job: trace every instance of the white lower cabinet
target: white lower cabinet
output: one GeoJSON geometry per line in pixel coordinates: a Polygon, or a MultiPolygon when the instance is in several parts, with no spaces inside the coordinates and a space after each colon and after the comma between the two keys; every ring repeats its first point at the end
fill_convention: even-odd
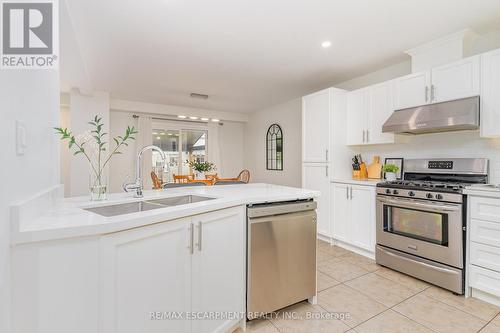
{"type": "Polygon", "coordinates": [[[373,254],[375,247],[375,198],[376,194],[375,187],[371,186],[358,185],[339,183],[331,183],[332,202],[331,206],[333,219],[333,239],[354,246],[367,251],[373,254]]]}
{"type": "Polygon", "coordinates": [[[174,332],[179,333],[219,333],[231,331],[245,317],[237,317],[245,313],[246,275],[246,206],[240,206],[108,234],[62,240],[47,241],[14,246],[12,250],[12,333],[138,333],[174,332]]]}
{"type": "Polygon", "coordinates": [[[330,222],[330,187],[329,164],[319,163],[304,163],[302,169],[302,187],[307,189],[319,191],[322,194],[315,200],[317,203],[317,233],[326,237],[331,237],[330,222]]]}
{"type": "Polygon", "coordinates": [[[103,236],[101,240],[101,279],[102,283],[101,302],[102,311],[101,332],[131,333],[138,332],[190,332],[190,321],[181,319],[173,320],[156,319],[154,313],[186,313],[191,310],[191,255],[188,248],[190,219],[183,219],[177,221],[162,223],[146,227],[125,231],[103,236]]]}
{"type": "Polygon", "coordinates": [[[128,333],[145,332],[225,332],[239,322],[238,318],[222,316],[233,313],[245,313],[245,207],[238,207],[195,216],[190,218],[117,233],[102,237],[101,246],[102,259],[101,266],[103,289],[101,301],[103,308],[102,332],[128,333]],[[169,315],[182,317],[168,320],[169,315]]]}
{"type": "Polygon", "coordinates": [[[500,306],[500,243],[499,239],[500,235],[500,198],[492,196],[490,197],[486,191],[484,196],[469,195],[468,200],[468,231],[469,235],[468,254],[468,263],[467,270],[469,286],[472,290],[472,295],[500,306]]]}

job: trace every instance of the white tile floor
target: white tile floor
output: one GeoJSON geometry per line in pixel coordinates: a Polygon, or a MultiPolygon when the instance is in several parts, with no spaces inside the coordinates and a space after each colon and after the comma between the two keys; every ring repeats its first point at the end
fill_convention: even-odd
{"type": "Polygon", "coordinates": [[[313,306],[305,301],[287,308],[267,319],[254,320],[248,323],[247,332],[271,333],[286,332],[318,332],[381,333],[442,332],[459,333],[463,332],[500,333],[500,308],[472,298],[467,299],[408,276],[377,265],[374,261],[338,247],[333,247],[323,242],[318,242],[318,305],[313,306]],[[285,313],[294,313],[294,318],[285,317],[285,313]]]}

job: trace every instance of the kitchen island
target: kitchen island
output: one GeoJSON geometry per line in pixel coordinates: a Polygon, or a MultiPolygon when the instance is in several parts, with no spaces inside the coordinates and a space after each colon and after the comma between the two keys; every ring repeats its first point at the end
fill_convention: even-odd
{"type": "Polygon", "coordinates": [[[245,324],[246,262],[246,206],[250,204],[318,198],[319,192],[267,184],[248,184],[205,187],[191,187],[144,192],[144,198],[132,198],[130,194],[113,194],[104,202],[89,202],[87,198],[59,199],[58,188],[13,207],[12,236],[13,332],[120,332],[226,332],[245,324]],[[211,199],[202,201],[107,217],[86,209],[142,201],[151,201],[181,196],[199,196],[211,199]]]}

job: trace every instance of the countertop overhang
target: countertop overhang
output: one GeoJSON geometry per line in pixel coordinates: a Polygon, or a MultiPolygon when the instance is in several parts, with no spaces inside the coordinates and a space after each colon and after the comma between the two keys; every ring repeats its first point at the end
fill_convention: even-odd
{"type": "Polygon", "coordinates": [[[14,212],[11,228],[11,245],[34,242],[106,234],[200,214],[236,206],[260,203],[297,200],[320,197],[320,192],[311,190],[261,183],[251,183],[253,184],[177,188],[158,190],[144,191],[144,198],[133,198],[133,193],[122,193],[110,194],[107,200],[100,202],[89,201],[88,197],[60,198],[54,200],[41,210],[40,204],[32,204],[28,201],[12,207],[14,212]],[[173,197],[182,195],[196,195],[210,197],[215,199],[205,201],[110,217],[101,216],[83,209],[84,208],[103,206],[139,201],[173,197]]]}

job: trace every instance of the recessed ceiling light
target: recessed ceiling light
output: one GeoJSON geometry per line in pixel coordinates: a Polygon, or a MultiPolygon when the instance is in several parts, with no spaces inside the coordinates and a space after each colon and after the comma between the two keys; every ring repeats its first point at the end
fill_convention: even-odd
{"type": "Polygon", "coordinates": [[[162,138],[158,136],[158,137],[155,138],[158,140],[160,140],[162,138]]]}
{"type": "Polygon", "coordinates": [[[203,117],[199,119],[203,121],[207,121],[210,119],[208,118],[203,117]]]}
{"type": "Polygon", "coordinates": [[[331,46],[331,42],[329,41],[323,41],[321,44],[321,45],[323,48],[327,48],[331,46]]]}
{"type": "Polygon", "coordinates": [[[179,115],[176,117],[183,119],[187,118],[187,117],[183,115],[179,115]]]}
{"type": "Polygon", "coordinates": [[[194,120],[198,119],[198,117],[196,116],[190,116],[189,119],[194,120]]]}
{"type": "Polygon", "coordinates": [[[157,132],[153,132],[153,135],[157,135],[158,133],[157,132]]]}
{"type": "Polygon", "coordinates": [[[221,120],[217,119],[212,119],[212,122],[218,122],[221,120]]]}

